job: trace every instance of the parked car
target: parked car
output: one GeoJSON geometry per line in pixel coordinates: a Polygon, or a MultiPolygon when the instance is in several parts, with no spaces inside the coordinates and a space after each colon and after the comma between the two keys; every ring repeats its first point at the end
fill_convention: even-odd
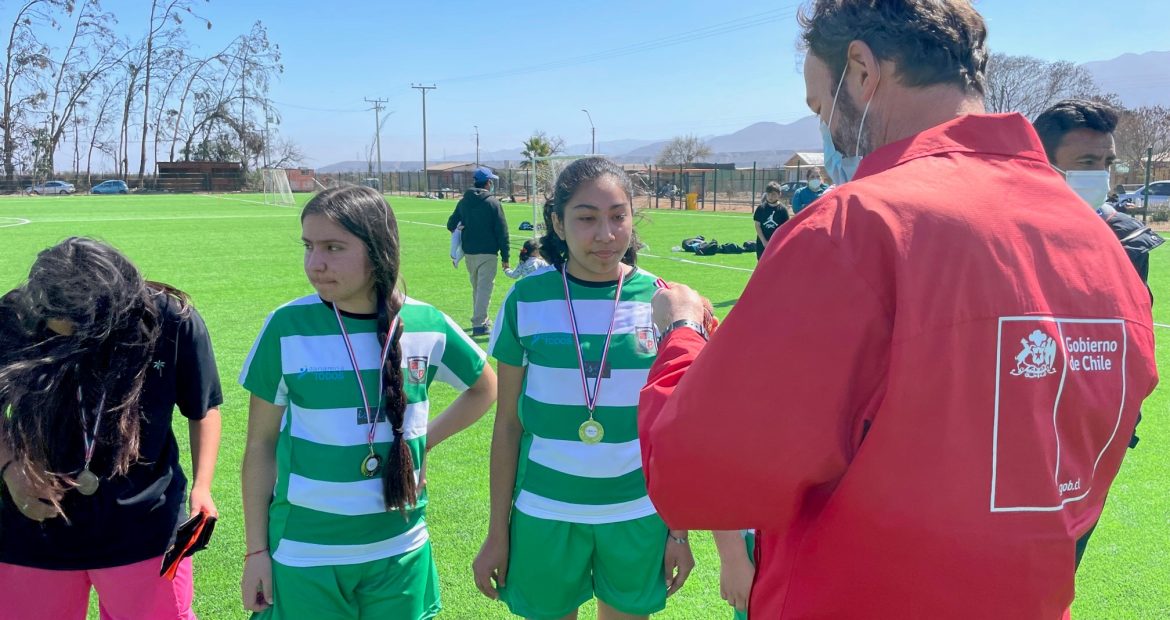
{"type": "Polygon", "coordinates": [[[40,184],[34,185],[29,189],[29,193],[34,195],[73,194],[76,190],[73,184],[62,181],[48,181],[40,184]]]}
{"type": "Polygon", "coordinates": [[[129,190],[127,184],[121,180],[106,180],[92,187],[90,191],[91,194],[127,194],[129,190]]]}
{"type": "Polygon", "coordinates": [[[781,184],[781,192],[782,198],[791,199],[797,190],[803,187],[807,186],[807,181],[792,181],[781,184]]]}
{"type": "Polygon", "coordinates": [[[1143,198],[1148,195],[1149,200],[1148,204],[1150,208],[1159,207],[1165,207],[1170,206],[1170,180],[1165,181],[1159,181],[1150,183],[1148,187],[1144,188],[1140,187],[1133,191],[1118,196],[1118,201],[1132,200],[1135,207],[1141,208],[1143,203],[1143,198]]]}

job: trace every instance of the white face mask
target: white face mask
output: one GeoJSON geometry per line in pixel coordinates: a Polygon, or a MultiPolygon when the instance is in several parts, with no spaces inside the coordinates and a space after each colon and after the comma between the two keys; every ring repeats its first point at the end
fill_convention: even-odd
{"type": "Polygon", "coordinates": [[[1088,205],[1094,209],[1101,207],[1105,202],[1110,191],[1110,172],[1105,170],[1079,171],[1075,170],[1064,172],[1066,181],[1072,190],[1080,196],[1088,205]]]}
{"type": "Polygon", "coordinates": [[[811,190],[816,191],[820,189],[822,185],[820,179],[812,179],[808,181],[808,186],[811,190]]]}
{"type": "MultiPolygon", "coordinates": [[[[826,171],[835,183],[840,184],[850,181],[856,172],[863,157],[860,153],[860,140],[863,134],[864,125],[873,96],[866,102],[859,125],[854,155],[848,157],[841,153],[835,146],[831,132],[831,126],[835,113],[835,109],[848,67],[848,58],[836,89],[828,123],[822,121],[820,125],[823,141],[824,158],[826,171]]],[[[877,79],[880,83],[880,72],[877,79]]],[[[876,96],[876,85],[874,93],[876,96]]]]}

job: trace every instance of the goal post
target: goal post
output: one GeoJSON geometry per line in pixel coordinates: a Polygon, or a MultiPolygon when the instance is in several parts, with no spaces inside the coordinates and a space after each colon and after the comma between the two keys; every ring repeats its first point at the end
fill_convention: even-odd
{"type": "Polygon", "coordinates": [[[550,197],[554,194],[557,177],[568,165],[577,160],[593,156],[591,155],[554,155],[550,156],[529,158],[526,162],[530,170],[528,193],[532,210],[533,238],[537,238],[544,232],[543,203],[546,197],[550,197]],[[537,205],[538,197],[541,203],[537,205]]]}
{"type": "Polygon", "coordinates": [[[289,182],[286,170],[278,168],[263,168],[262,173],[264,203],[282,206],[294,206],[295,202],[289,182]]]}

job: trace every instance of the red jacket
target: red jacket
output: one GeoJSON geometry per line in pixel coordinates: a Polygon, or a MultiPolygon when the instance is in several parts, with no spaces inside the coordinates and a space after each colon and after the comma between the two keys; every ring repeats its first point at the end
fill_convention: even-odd
{"type": "Polygon", "coordinates": [[[1074,597],[1074,543],[1098,518],[1135,426],[1140,404],[1157,383],[1149,296],[1111,232],[1048,165],[1038,138],[1022,115],[963,116],[867,155],[854,181],[829,192],[776,233],[737,305],[707,344],[691,330],[676,330],[664,340],[641,397],[639,416],[644,468],[651,498],[671,527],[701,529],[762,529],[750,613],[757,619],[1059,619],[1074,597]]]}

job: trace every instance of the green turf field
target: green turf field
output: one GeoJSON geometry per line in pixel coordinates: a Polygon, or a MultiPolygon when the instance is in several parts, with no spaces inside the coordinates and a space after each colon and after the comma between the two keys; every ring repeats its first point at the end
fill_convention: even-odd
{"type": "MultiPolygon", "coordinates": [[[[239,474],[245,436],[247,395],[235,382],[244,358],[266,314],[284,302],[312,291],[302,272],[297,209],[263,205],[258,195],[90,196],[0,198],[0,292],[21,282],[37,251],[70,235],[89,235],[108,241],[130,255],[150,279],[168,282],[190,293],[212,333],[225,394],[223,443],[213,492],[221,514],[212,548],[196,556],[196,611],[203,619],[244,618],[238,589],[244,550],[239,474]]],[[[1139,448],[1127,458],[1080,571],[1074,618],[1097,619],[1170,618],[1170,496],[1167,492],[1170,425],[1166,415],[1168,389],[1160,388],[1146,404],[1139,448]]],[[[428,519],[440,572],[445,618],[509,618],[505,608],[482,597],[473,585],[469,566],[485,534],[488,511],[488,459],[492,411],[479,423],[430,454],[427,480],[432,499],[428,519]]],[[[645,211],[637,230],[648,246],[639,265],[664,279],[686,282],[710,298],[721,317],[732,308],[755,264],[755,255],[702,257],[670,252],[684,237],[698,235],[740,243],[754,236],[749,215],[645,211]]],[[[472,302],[465,268],[453,269],[447,255],[450,240],[444,224],[454,202],[391,197],[401,231],[404,278],[408,294],[435,305],[463,325],[468,325],[472,302]]],[[[683,590],[670,600],[661,618],[711,619],[730,618],[729,608],[718,596],[718,560],[708,534],[692,535],[697,567],[683,590]]],[[[1170,300],[1170,249],[1154,252],[1150,283],[1158,300],[1170,300]]],[[[454,397],[453,390],[437,383],[431,395],[436,413],[454,397]]],[[[511,227],[532,218],[528,205],[508,206],[511,227]]],[[[493,316],[512,281],[500,273],[491,310],[493,316]]],[[[1155,321],[1170,324],[1170,301],[1155,307],[1155,321]]],[[[186,426],[180,417],[176,433],[186,443],[186,426]]],[[[513,231],[516,248],[528,233],[513,231]]],[[[1159,360],[1170,354],[1165,345],[1158,346],[1159,360]]],[[[591,604],[581,617],[593,617],[591,604]]]]}

